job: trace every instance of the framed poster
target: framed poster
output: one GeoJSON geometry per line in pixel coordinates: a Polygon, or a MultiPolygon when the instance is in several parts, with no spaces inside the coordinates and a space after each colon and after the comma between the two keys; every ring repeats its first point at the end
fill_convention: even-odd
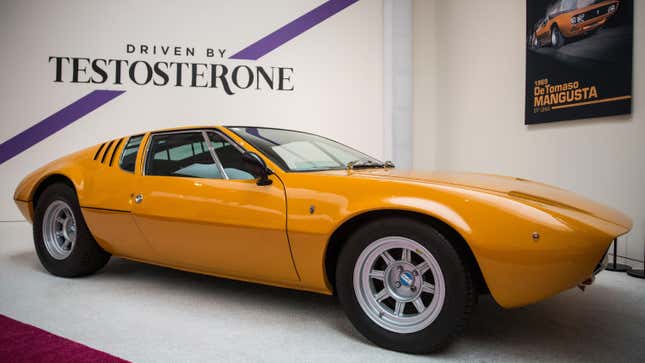
{"type": "Polygon", "coordinates": [[[532,124],[631,113],[633,36],[633,0],[527,0],[526,98],[525,115],[525,124],[532,124]]]}

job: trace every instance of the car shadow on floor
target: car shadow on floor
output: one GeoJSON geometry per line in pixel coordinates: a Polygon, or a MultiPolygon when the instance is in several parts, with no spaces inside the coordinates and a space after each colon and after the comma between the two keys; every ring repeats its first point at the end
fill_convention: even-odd
{"type": "Polygon", "coordinates": [[[315,318],[315,314],[326,317],[318,320],[322,323],[329,324],[332,328],[349,337],[365,344],[369,344],[367,340],[357,332],[346,318],[335,296],[324,295],[305,291],[301,291],[258,284],[177,270],[169,268],[130,261],[125,259],[113,258],[107,266],[100,272],[101,278],[114,279],[130,278],[147,281],[156,284],[165,284],[169,290],[180,286],[189,289],[185,293],[213,295],[208,298],[221,299],[223,295],[228,299],[236,300],[236,303],[252,305],[261,300],[263,310],[270,306],[272,313],[290,315],[294,313],[308,314],[315,318]]]}
{"type": "MultiPolygon", "coordinates": [[[[643,335],[632,335],[628,332],[643,331],[637,327],[644,321],[636,319],[631,326],[626,322],[620,325],[615,323],[615,317],[624,317],[624,310],[619,303],[628,299],[620,289],[614,289],[610,286],[597,284],[584,292],[574,289],[533,305],[509,310],[501,307],[489,295],[481,296],[471,315],[469,323],[460,340],[435,356],[449,358],[462,357],[463,352],[488,350],[494,345],[500,357],[513,357],[518,351],[525,353],[515,357],[519,359],[535,358],[589,361],[589,360],[606,361],[619,356],[628,361],[635,347],[642,346],[643,335]]],[[[102,273],[107,277],[122,278],[126,276],[139,279],[149,279],[153,282],[171,285],[188,283],[193,294],[198,289],[201,293],[226,295],[242,304],[251,301],[257,301],[260,296],[264,307],[271,306],[272,311],[288,315],[293,312],[319,316],[318,320],[347,337],[363,344],[371,344],[355,330],[344,314],[335,297],[206,276],[132,262],[116,258],[102,273]]]]}
{"type": "MultiPolygon", "coordinates": [[[[434,355],[432,358],[490,360],[556,360],[579,361],[607,361],[618,357],[625,362],[644,355],[643,314],[631,317],[622,306],[623,301],[632,299],[624,289],[614,288],[609,284],[595,285],[584,293],[577,290],[571,290],[536,304],[525,307],[507,310],[501,307],[489,296],[481,296],[471,315],[469,323],[460,339],[446,349],[434,355]]],[[[191,296],[209,301],[231,303],[255,310],[268,309],[277,316],[289,317],[293,314],[299,314],[330,328],[360,344],[371,344],[355,330],[344,314],[335,297],[213,277],[130,261],[114,257],[107,266],[92,277],[99,283],[126,283],[159,288],[177,295],[191,296]]],[[[35,272],[46,274],[33,251],[12,255],[11,260],[28,267],[35,272]]]]}
{"type": "Polygon", "coordinates": [[[9,256],[9,259],[13,262],[15,262],[24,267],[28,267],[31,271],[37,272],[48,273],[40,263],[37,256],[35,251],[31,250],[32,251],[28,251],[14,254],[9,256]]]}

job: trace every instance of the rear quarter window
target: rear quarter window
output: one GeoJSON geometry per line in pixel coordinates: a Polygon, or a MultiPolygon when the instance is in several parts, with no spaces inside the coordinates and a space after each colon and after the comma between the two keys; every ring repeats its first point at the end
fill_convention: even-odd
{"type": "Polygon", "coordinates": [[[129,138],[128,141],[124,147],[120,158],[119,165],[122,170],[130,172],[134,172],[135,168],[136,160],[138,152],[141,142],[143,138],[143,135],[137,135],[129,138]]]}

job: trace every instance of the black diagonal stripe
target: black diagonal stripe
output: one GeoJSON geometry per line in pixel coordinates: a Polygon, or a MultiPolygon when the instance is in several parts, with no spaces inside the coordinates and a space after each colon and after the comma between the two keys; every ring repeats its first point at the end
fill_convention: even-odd
{"type": "Polygon", "coordinates": [[[104,163],[106,157],[108,152],[109,152],[111,147],[114,142],[114,140],[111,140],[108,145],[103,154],[101,161],[101,163],[104,163]]]}
{"type": "Polygon", "coordinates": [[[113,165],[114,157],[117,152],[117,151],[123,140],[124,139],[119,139],[119,140],[116,145],[112,153],[109,164],[110,168],[113,165]]]}
{"type": "Polygon", "coordinates": [[[97,160],[97,158],[101,151],[105,145],[105,143],[103,143],[103,145],[102,143],[96,152],[94,156],[93,160],[97,160]]]}

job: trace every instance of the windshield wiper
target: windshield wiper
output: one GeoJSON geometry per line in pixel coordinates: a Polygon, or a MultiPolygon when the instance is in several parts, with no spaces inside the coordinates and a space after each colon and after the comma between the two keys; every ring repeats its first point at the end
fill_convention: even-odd
{"type": "Polygon", "coordinates": [[[346,166],[347,170],[362,168],[394,168],[394,164],[390,161],[386,161],[385,163],[377,162],[370,159],[364,158],[365,159],[360,159],[349,162],[346,166]]]}

